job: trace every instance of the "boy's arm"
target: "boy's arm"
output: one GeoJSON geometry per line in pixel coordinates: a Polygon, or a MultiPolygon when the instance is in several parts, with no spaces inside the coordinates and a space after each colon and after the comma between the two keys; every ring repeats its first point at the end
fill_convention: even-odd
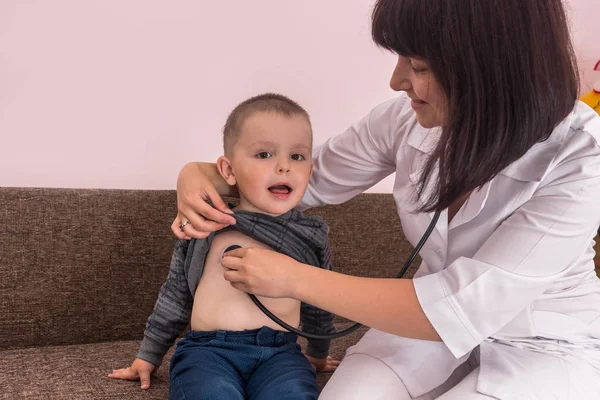
{"type": "Polygon", "coordinates": [[[155,365],[160,365],[164,356],[189,323],[193,302],[193,297],[189,289],[184,267],[190,241],[182,240],[177,240],[171,262],[168,276],[166,281],[161,288],[152,313],[147,321],[143,339],[137,357],[155,365]]]}
{"type": "MultiPolygon", "coordinates": [[[[336,329],[333,323],[333,314],[306,303],[301,303],[301,317],[302,329],[304,332],[324,335],[335,333],[336,329]]],[[[330,344],[330,340],[314,339],[308,339],[306,354],[314,358],[321,359],[325,359],[329,353],[330,344]]]]}

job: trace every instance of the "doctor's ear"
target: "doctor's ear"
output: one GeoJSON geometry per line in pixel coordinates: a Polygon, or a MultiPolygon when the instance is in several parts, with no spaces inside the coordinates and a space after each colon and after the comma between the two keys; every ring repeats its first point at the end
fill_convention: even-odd
{"type": "Polygon", "coordinates": [[[219,171],[220,175],[224,178],[228,185],[232,186],[236,185],[236,179],[230,161],[226,156],[222,156],[218,158],[216,163],[218,171],[219,171]]]}

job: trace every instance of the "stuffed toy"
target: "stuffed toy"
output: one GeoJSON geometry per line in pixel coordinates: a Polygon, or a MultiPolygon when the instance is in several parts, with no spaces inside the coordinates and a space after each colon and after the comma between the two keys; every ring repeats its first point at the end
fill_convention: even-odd
{"type": "MultiPolygon", "coordinates": [[[[593,109],[600,115],[600,75],[596,80],[593,85],[593,90],[581,97],[581,100],[593,109]]],[[[600,71],[600,61],[598,61],[594,67],[594,71],[600,71]]]]}

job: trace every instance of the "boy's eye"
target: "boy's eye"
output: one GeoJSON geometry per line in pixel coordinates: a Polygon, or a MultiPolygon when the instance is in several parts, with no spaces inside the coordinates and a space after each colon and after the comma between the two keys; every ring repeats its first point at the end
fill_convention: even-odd
{"type": "Polygon", "coordinates": [[[305,160],[305,157],[303,155],[299,154],[292,154],[291,159],[292,157],[292,160],[296,161],[300,161],[305,160]]]}
{"type": "Polygon", "coordinates": [[[260,159],[266,159],[271,157],[272,155],[268,152],[261,152],[257,153],[256,157],[260,159]]]}

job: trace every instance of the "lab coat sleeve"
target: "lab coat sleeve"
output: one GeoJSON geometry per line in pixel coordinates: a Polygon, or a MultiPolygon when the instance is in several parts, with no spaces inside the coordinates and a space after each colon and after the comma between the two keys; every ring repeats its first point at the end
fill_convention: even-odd
{"type": "Polygon", "coordinates": [[[404,130],[409,129],[410,110],[410,102],[404,94],[376,107],[367,115],[344,132],[327,140],[324,144],[316,148],[313,153],[314,167],[309,186],[298,209],[303,209],[328,204],[340,204],[361,193],[395,171],[396,165],[396,153],[404,130]]]}
{"type": "Polygon", "coordinates": [[[466,354],[484,340],[498,332],[539,296],[584,253],[589,246],[600,221],[600,150],[591,137],[587,148],[577,150],[550,169],[531,198],[520,207],[500,225],[472,258],[459,258],[441,272],[413,279],[419,301],[426,315],[446,345],[457,358],[466,354]]]}

